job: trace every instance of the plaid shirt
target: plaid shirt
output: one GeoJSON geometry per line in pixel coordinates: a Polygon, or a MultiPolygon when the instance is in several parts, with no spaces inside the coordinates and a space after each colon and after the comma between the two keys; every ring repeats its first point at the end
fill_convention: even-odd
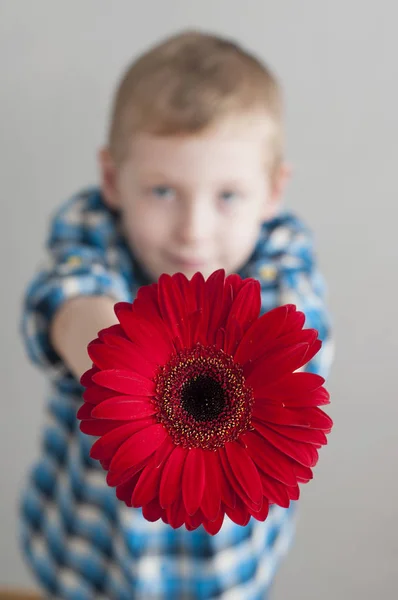
{"type": "MultiPolygon", "coordinates": [[[[128,508],[116,500],[114,491],[105,484],[105,474],[97,462],[90,459],[89,452],[93,439],[81,433],[76,420],[76,411],[81,402],[82,389],[56,353],[50,342],[49,331],[51,320],[62,303],[73,297],[83,295],[108,295],[116,301],[133,301],[139,287],[147,282],[121,234],[119,215],[106,207],[99,190],[94,188],[79,193],[64,204],[52,219],[47,248],[47,261],[28,287],[24,301],[22,334],[30,360],[44,371],[50,382],[50,392],[43,431],[40,456],[30,471],[21,499],[21,543],[24,556],[43,588],[53,598],[80,600],[107,598],[118,600],[234,599],[257,600],[266,598],[281,559],[286,553],[293,538],[295,503],[287,510],[273,505],[265,523],[252,519],[245,528],[226,520],[217,536],[209,536],[202,527],[192,533],[184,529],[174,530],[162,522],[150,523],[143,518],[140,510],[128,508]]],[[[332,359],[329,318],[324,302],[325,288],[315,260],[310,232],[294,215],[285,213],[263,225],[255,250],[240,275],[259,279],[262,290],[262,313],[283,303],[293,303],[306,314],[306,326],[318,329],[324,347],[305,369],[327,376],[332,359]]]]}

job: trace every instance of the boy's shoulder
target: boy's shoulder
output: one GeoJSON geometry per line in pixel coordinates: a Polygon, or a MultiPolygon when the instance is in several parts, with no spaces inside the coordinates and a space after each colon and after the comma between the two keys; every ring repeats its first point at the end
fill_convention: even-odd
{"type": "Polygon", "coordinates": [[[108,218],[112,217],[114,213],[108,208],[104,200],[101,190],[98,186],[92,186],[83,188],[63,201],[53,213],[52,218],[53,221],[62,220],[71,222],[86,222],[92,220],[97,216],[97,218],[108,218]]]}
{"type": "Polygon", "coordinates": [[[312,231],[305,221],[294,212],[285,210],[273,218],[263,222],[255,248],[244,274],[256,278],[267,284],[275,285],[277,274],[285,273],[311,272],[316,262],[316,256],[312,231]]]}
{"type": "Polygon", "coordinates": [[[258,241],[257,248],[264,250],[270,255],[279,255],[287,252],[292,253],[297,253],[306,248],[312,248],[314,241],[313,231],[305,221],[305,220],[293,211],[286,210],[281,212],[273,218],[263,223],[258,241]]]}
{"type": "Polygon", "coordinates": [[[96,186],[84,188],[63,201],[59,207],[52,214],[50,220],[50,230],[48,242],[51,247],[53,241],[59,242],[63,240],[68,241],[74,239],[77,241],[84,242],[106,247],[117,234],[117,228],[118,220],[117,213],[109,209],[105,202],[100,188],[96,186]]]}

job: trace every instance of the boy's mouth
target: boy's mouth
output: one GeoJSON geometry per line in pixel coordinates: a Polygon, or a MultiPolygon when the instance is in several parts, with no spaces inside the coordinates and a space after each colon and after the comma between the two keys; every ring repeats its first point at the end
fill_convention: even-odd
{"type": "Polygon", "coordinates": [[[207,264],[208,261],[198,258],[190,258],[182,257],[174,255],[168,255],[169,259],[175,264],[188,268],[198,268],[202,267],[207,264]]]}

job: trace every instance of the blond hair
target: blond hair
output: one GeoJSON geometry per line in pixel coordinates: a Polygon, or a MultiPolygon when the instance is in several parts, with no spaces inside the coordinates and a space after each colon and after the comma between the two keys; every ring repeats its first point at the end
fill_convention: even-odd
{"type": "Polygon", "coordinates": [[[120,164],[126,156],[132,133],[143,132],[161,135],[168,135],[200,132],[210,127],[226,116],[253,111],[264,112],[273,125],[272,144],[273,162],[281,162],[283,153],[282,100],[279,83],[269,68],[234,42],[214,35],[188,31],[174,36],[151,48],[137,59],[127,70],[121,80],[115,96],[111,116],[108,144],[113,159],[120,164]]]}

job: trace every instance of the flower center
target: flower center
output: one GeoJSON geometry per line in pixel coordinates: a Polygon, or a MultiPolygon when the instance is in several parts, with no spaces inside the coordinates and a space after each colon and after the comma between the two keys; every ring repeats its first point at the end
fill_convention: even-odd
{"type": "Polygon", "coordinates": [[[194,417],[198,421],[208,421],[217,417],[223,410],[226,401],[224,392],[220,384],[214,379],[206,375],[200,375],[189,381],[183,386],[181,396],[181,402],[182,406],[186,412],[194,417]]]}
{"type": "Polygon", "coordinates": [[[193,348],[185,349],[173,356],[169,362],[160,368],[156,378],[156,391],[154,401],[158,408],[158,419],[167,429],[175,444],[188,448],[197,447],[210,450],[223,447],[226,442],[236,440],[242,433],[250,428],[253,399],[252,389],[246,386],[242,368],[234,362],[233,358],[220,349],[204,346],[198,343],[193,348]]]}

